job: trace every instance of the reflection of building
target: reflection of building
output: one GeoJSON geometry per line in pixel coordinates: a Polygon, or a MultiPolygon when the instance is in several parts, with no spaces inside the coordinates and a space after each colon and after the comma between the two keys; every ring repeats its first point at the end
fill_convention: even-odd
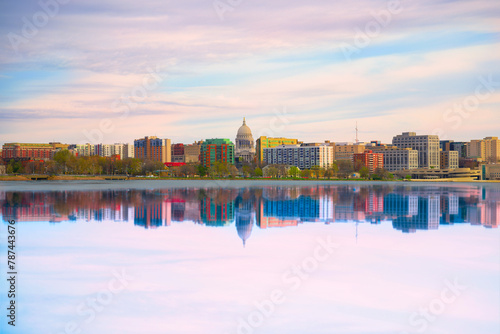
{"type": "Polygon", "coordinates": [[[498,228],[500,223],[500,188],[490,188],[488,189],[483,189],[482,197],[485,202],[485,219],[483,222],[483,226],[490,228],[498,228]]]}
{"type": "MultiPolygon", "coordinates": [[[[418,197],[417,202],[418,207],[415,215],[400,216],[393,220],[393,227],[406,233],[413,232],[417,230],[422,230],[437,229],[439,225],[440,211],[440,197],[437,195],[430,195],[426,197],[418,197]]],[[[403,197],[403,201],[405,201],[403,197]]]]}
{"type": "Polygon", "coordinates": [[[234,219],[234,201],[225,202],[217,201],[209,197],[206,197],[201,200],[200,210],[201,212],[201,220],[205,225],[210,226],[225,226],[230,224],[234,219]]]}
{"type": "Polygon", "coordinates": [[[272,186],[238,189],[227,188],[127,190],[28,192],[0,191],[0,213],[4,221],[13,219],[19,222],[65,222],[69,221],[84,222],[105,221],[128,222],[147,228],[167,226],[174,222],[190,221],[211,226],[227,226],[233,222],[241,239],[246,242],[251,234],[254,221],[262,229],[274,227],[288,227],[310,222],[334,223],[365,222],[378,223],[390,220],[395,229],[405,232],[435,229],[441,224],[462,224],[481,225],[488,228],[498,228],[500,221],[500,188],[492,186],[467,186],[457,185],[443,186],[427,185],[423,186],[395,185],[384,186],[352,184],[348,185],[287,187],[283,186],[272,186]]]}
{"type": "Polygon", "coordinates": [[[246,201],[239,197],[238,197],[235,203],[235,222],[237,231],[239,236],[242,240],[244,247],[247,241],[250,236],[255,219],[255,212],[253,209],[253,201],[246,201]]]}
{"type": "Polygon", "coordinates": [[[145,201],[145,203],[141,205],[136,206],[135,211],[134,220],[134,224],[148,228],[156,228],[162,226],[169,226],[171,222],[171,202],[158,202],[160,201],[153,202],[145,201]]]}
{"type": "Polygon", "coordinates": [[[251,130],[246,124],[245,118],[243,118],[243,122],[242,126],[238,130],[237,135],[235,141],[235,157],[237,161],[248,162],[253,162],[255,157],[255,149],[254,142],[251,130]]]}
{"type": "Polygon", "coordinates": [[[277,217],[284,220],[289,220],[294,218],[298,218],[303,221],[314,221],[320,217],[320,205],[319,200],[304,196],[300,196],[299,198],[287,200],[274,201],[264,200],[264,216],[268,216],[277,217]]]}

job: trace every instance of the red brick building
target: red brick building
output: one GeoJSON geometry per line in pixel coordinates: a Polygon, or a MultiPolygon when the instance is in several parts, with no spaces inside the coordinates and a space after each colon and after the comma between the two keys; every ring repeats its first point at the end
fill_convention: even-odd
{"type": "Polygon", "coordinates": [[[26,143],[5,143],[2,148],[2,157],[5,162],[12,160],[22,160],[26,161],[31,160],[47,160],[51,159],[56,152],[61,149],[67,148],[68,145],[63,145],[59,143],[40,144],[26,143]]]}
{"type": "Polygon", "coordinates": [[[374,153],[370,150],[366,150],[362,153],[357,153],[353,154],[353,162],[355,169],[363,167],[367,167],[372,174],[377,168],[383,168],[383,153],[374,153]]]}

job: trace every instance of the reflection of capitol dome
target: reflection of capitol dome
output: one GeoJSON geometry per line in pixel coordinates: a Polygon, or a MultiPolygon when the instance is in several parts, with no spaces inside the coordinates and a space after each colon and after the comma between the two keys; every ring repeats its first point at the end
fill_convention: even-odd
{"type": "Polygon", "coordinates": [[[254,158],[255,154],[255,149],[254,142],[251,130],[246,124],[245,118],[244,117],[242,126],[238,130],[235,142],[235,155],[236,159],[241,158],[240,160],[247,162],[252,162],[254,158]]]}
{"type": "Polygon", "coordinates": [[[242,201],[236,201],[239,202],[236,206],[235,211],[235,219],[236,227],[238,235],[243,241],[243,246],[245,246],[246,242],[251,235],[253,223],[254,223],[255,215],[252,209],[252,201],[246,201],[239,199],[242,201]]]}

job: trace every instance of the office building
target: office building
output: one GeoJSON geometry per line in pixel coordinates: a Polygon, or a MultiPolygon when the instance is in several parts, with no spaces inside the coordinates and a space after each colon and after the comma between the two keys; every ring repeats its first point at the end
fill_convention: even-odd
{"type": "Polygon", "coordinates": [[[406,132],[401,135],[393,136],[392,144],[400,148],[411,148],[418,151],[418,158],[419,168],[440,168],[439,139],[437,135],[418,135],[414,132],[406,132]]]}
{"type": "Polygon", "coordinates": [[[200,157],[202,165],[207,168],[211,167],[212,164],[217,161],[226,162],[234,165],[235,161],[234,148],[234,144],[228,139],[206,139],[201,146],[200,153],[200,157]]]}

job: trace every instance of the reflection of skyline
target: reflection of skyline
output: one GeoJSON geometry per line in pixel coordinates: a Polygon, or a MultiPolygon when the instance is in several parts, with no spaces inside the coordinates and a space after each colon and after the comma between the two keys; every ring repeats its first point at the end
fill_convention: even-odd
{"type": "Polygon", "coordinates": [[[378,224],[384,221],[392,222],[393,228],[408,233],[423,230],[437,229],[441,225],[465,223],[497,229],[500,219],[500,190],[495,188],[445,187],[373,186],[346,185],[318,186],[309,187],[220,188],[198,189],[191,188],[147,190],[66,191],[48,192],[0,192],[0,206],[4,221],[13,219],[19,222],[42,221],[57,223],[67,221],[105,221],[130,222],[145,228],[156,228],[186,221],[209,226],[226,226],[234,224],[244,245],[250,236],[254,223],[261,229],[297,226],[303,223],[321,222],[326,224],[355,222],[378,224]]]}

